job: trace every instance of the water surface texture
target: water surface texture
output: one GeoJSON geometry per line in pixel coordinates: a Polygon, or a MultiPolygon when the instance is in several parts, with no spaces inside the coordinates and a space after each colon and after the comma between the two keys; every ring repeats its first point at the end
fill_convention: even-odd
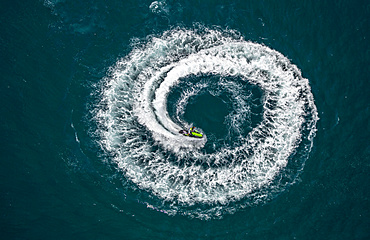
{"type": "Polygon", "coordinates": [[[4,239],[326,239],[370,239],[369,187],[370,153],[369,65],[370,5],[367,1],[328,1],[324,2],[298,1],[269,2],[259,1],[89,1],[48,0],[29,2],[15,1],[3,4],[0,17],[1,67],[1,153],[3,166],[0,171],[1,185],[1,234],[4,239]],[[203,134],[203,138],[192,138],[181,135],[179,131],[193,126],[203,134]]]}

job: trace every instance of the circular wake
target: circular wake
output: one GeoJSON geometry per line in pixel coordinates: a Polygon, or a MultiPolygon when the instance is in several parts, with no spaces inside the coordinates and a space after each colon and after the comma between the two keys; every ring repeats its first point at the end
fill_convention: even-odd
{"type": "Polygon", "coordinates": [[[231,213],[239,208],[265,201],[279,193],[288,185],[292,183],[303,166],[312,145],[312,140],[316,132],[317,112],[308,81],[302,77],[299,69],[280,53],[262,45],[246,41],[233,32],[206,29],[198,30],[175,29],[165,32],[162,36],[149,38],[144,46],[137,47],[125,58],[119,61],[105,80],[102,92],[102,100],[96,111],[98,126],[99,141],[112,159],[123,172],[126,180],[142,191],[149,192],[149,198],[138,200],[153,208],[172,214],[178,213],[203,218],[217,217],[227,212],[231,213]],[[216,132],[204,131],[211,124],[200,126],[200,130],[206,136],[200,139],[187,137],[179,134],[179,130],[188,128],[194,124],[187,115],[193,100],[198,97],[198,102],[209,100],[211,104],[208,108],[225,109],[221,114],[224,120],[225,132],[219,136],[216,132]],[[254,106],[260,106],[261,112],[253,113],[254,106]],[[260,96],[254,96],[253,88],[258,89],[260,96]],[[260,115],[260,120],[251,120],[254,115],[260,115]]]}

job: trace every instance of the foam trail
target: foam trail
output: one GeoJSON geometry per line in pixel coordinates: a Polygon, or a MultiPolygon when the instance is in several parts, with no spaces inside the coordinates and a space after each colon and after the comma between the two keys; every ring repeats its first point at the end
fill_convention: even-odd
{"type": "MultiPolygon", "coordinates": [[[[278,175],[283,173],[293,153],[298,151],[303,144],[306,152],[310,151],[312,140],[316,130],[315,126],[318,118],[308,80],[303,78],[297,67],[281,54],[265,46],[234,37],[232,33],[205,29],[203,31],[176,29],[166,32],[158,38],[152,37],[146,46],[134,49],[129,56],[119,61],[112,71],[103,88],[102,101],[98,107],[97,120],[101,126],[98,131],[103,147],[113,155],[113,159],[123,171],[126,177],[139,188],[147,191],[170,204],[160,204],[165,211],[171,213],[179,212],[188,215],[204,218],[220,215],[220,212],[234,212],[226,206],[235,201],[243,206],[243,199],[260,199],[269,195],[269,189],[281,189],[280,183],[274,182],[278,175]],[[225,146],[212,153],[201,151],[207,141],[207,136],[201,139],[187,138],[177,133],[179,130],[192,125],[182,118],[190,97],[198,94],[211,85],[217,85],[219,89],[214,92],[227,91],[231,93],[234,111],[226,117],[236,131],[243,132],[242,125],[246,120],[250,108],[247,104],[248,94],[242,90],[241,84],[225,79],[231,77],[239,77],[243,82],[258,86],[263,92],[263,110],[262,121],[245,136],[241,134],[236,146],[225,146]],[[192,88],[183,89],[181,95],[176,104],[176,117],[170,117],[167,109],[169,92],[190,76],[205,76],[221,76],[218,83],[202,82],[194,84],[192,88]],[[188,208],[200,204],[207,206],[206,210],[188,208]]],[[[296,162],[303,167],[306,156],[296,162]]]]}

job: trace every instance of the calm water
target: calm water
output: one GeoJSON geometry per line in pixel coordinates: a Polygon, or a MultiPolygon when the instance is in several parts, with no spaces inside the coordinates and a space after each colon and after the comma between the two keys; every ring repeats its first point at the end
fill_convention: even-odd
{"type": "Polygon", "coordinates": [[[370,4],[366,1],[275,1],[94,1],[42,0],[36,1],[9,1],[0,8],[1,97],[0,120],[2,133],[0,183],[1,234],[3,239],[336,239],[370,239],[369,172],[370,168],[369,75],[370,4]],[[191,125],[198,127],[207,137],[200,140],[184,138],[175,133],[178,127],[186,128],[191,125]]]}

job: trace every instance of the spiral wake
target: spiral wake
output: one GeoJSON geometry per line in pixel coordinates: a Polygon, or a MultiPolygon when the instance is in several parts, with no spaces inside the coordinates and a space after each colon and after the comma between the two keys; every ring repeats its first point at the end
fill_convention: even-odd
{"type": "Polygon", "coordinates": [[[233,32],[206,29],[198,30],[175,29],[165,32],[162,36],[150,38],[144,46],[137,47],[125,58],[119,61],[105,80],[102,92],[102,100],[97,109],[98,132],[101,144],[124,174],[125,178],[139,189],[148,192],[161,201],[146,204],[171,214],[179,213],[202,218],[216,217],[225,212],[231,213],[241,207],[262,201],[269,198],[293,182],[297,174],[302,168],[312,145],[312,141],[316,131],[317,113],[308,80],[302,77],[299,69],[280,53],[265,46],[243,40],[233,32]],[[228,128],[225,136],[231,141],[217,141],[217,134],[204,131],[205,137],[200,139],[185,137],[179,134],[179,130],[190,127],[193,123],[188,121],[185,116],[191,99],[209,93],[210,99],[217,98],[227,103],[229,109],[225,117],[228,128]],[[252,96],[251,87],[261,92],[259,104],[261,108],[259,121],[255,124],[251,124],[253,101],[259,97],[252,96]]]}

